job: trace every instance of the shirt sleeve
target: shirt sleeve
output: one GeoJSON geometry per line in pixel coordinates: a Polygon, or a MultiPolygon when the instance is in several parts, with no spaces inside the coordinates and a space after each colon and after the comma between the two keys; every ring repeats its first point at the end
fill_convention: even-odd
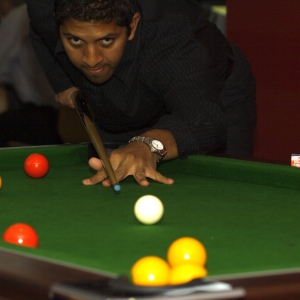
{"type": "Polygon", "coordinates": [[[153,81],[153,88],[160,86],[161,88],[160,93],[164,95],[164,104],[168,113],[162,116],[153,128],[167,129],[171,131],[175,138],[180,156],[208,153],[225,143],[226,135],[226,123],[223,111],[222,104],[221,88],[222,84],[218,78],[214,65],[206,47],[199,47],[198,43],[191,43],[181,46],[175,47],[173,52],[168,51],[164,57],[154,58],[148,67],[153,69],[148,72],[156,75],[153,81]]]}
{"type": "Polygon", "coordinates": [[[225,142],[226,123],[222,109],[218,102],[220,96],[216,89],[211,89],[212,83],[210,82],[208,74],[194,74],[193,72],[188,74],[183,74],[183,78],[170,84],[169,90],[165,96],[165,104],[169,113],[162,116],[154,127],[170,130],[173,134],[177,143],[178,151],[181,156],[196,154],[203,154],[211,151],[217,148],[225,142]],[[205,88],[201,87],[202,83],[205,88]]]}
{"type": "MultiPolygon", "coordinates": [[[[167,113],[161,116],[153,128],[170,130],[176,140],[179,156],[183,156],[195,154],[204,154],[215,150],[226,142],[226,121],[222,101],[222,93],[228,70],[228,43],[225,37],[221,35],[214,25],[209,22],[201,15],[199,10],[195,8],[195,14],[190,6],[186,6],[189,11],[181,13],[178,7],[174,7],[172,12],[166,9],[163,17],[153,22],[146,28],[148,32],[144,34],[144,43],[141,56],[147,57],[147,61],[143,66],[143,82],[149,84],[148,89],[156,91],[163,99],[163,104],[167,113]]],[[[176,5],[181,5],[178,0],[176,5]]]]}
{"type": "Polygon", "coordinates": [[[55,93],[61,92],[75,85],[68,76],[55,58],[55,49],[58,36],[55,21],[53,14],[54,8],[54,1],[40,0],[26,0],[28,14],[31,22],[30,35],[35,52],[42,67],[55,93]],[[47,36],[47,40],[43,38],[47,36]]]}

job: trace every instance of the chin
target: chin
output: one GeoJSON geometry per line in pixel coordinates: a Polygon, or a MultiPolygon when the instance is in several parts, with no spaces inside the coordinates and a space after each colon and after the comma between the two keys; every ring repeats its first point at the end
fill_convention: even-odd
{"type": "Polygon", "coordinates": [[[85,73],[85,77],[90,81],[95,84],[100,84],[104,82],[104,81],[99,78],[94,78],[96,77],[87,76],[85,73]]]}
{"type": "Polygon", "coordinates": [[[97,80],[99,79],[91,78],[93,79],[89,79],[92,83],[97,84],[101,84],[104,82],[101,80],[97,80]]]}
{"type": "Polygon", "coordinates": [[[110,79],[112,77],[110,76],[107,78],[99,77],[95,77],[85,74],[85,77],[90,81],[95,84],[100,84],[104,83],[110,79]]]}

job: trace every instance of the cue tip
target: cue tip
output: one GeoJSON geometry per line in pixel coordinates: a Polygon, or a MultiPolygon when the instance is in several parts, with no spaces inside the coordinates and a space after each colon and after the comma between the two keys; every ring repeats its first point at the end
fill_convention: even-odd
{"type": "Polygon", "coordinates": [[[121,188],[119,184],[115,184],[117,185],[114,185],[114,189],[117,193],[118,192],[122,189],[121,188]]]}

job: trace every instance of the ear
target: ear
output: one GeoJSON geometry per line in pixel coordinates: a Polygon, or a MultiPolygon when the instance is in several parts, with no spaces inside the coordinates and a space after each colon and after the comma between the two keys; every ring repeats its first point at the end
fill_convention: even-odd
{"type": "Polygon", "coordinates": [[[130,36],[129,34],[128,40],[132,40],[134,38],[137,27],[141,17],[140,13],[136,12],[138,13],[135,13],[133,17],[130,25],[131,29],[130,36]]]}

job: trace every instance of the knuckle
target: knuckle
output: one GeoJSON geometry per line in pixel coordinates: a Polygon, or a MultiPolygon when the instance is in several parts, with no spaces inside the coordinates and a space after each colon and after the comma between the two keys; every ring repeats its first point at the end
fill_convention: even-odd
{"type": "Polygon", "coordinates": [[[126,156],[126,160],[130,161],[135,160],[136,160],[136,156],[132,153],[128,153],[126,156]]]}

